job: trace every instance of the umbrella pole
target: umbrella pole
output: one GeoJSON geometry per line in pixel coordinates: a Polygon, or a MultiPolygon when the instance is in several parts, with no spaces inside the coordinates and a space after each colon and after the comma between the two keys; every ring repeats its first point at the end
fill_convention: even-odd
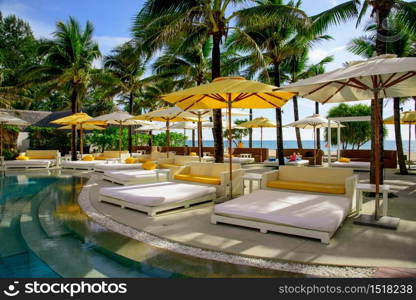
{"type": "Polygon", "coordinates": [[[317,145],[316,140],[316,128],[314,125],[313,127],[314,143],[314,167],[316,164],[316,150],[317,146],[316,143],[317,145]]]}
{"type": "Polygon", "coordinates": [[[83,152],[83,128],[81,123],[80,126],[80,150],[81,158],[82,160],[83,152]]]}
{"type": "Polygon", "coordinates": [[[166,137],[167,153],[167,158],[169,158],[169,154],[170,140],[170,129],[169,127],[170,125],[168,120],[166,123],[166,137]]]}
{"type": "Polygon", "coordinates": [[[199,161],[201,161],[202,155],[202,126],[201,117],[202,116],[198,115],[198,147],[199,157],[199,161]]]}
{"type": "Polygon", "coordinates": [[[408,148],[408,168],[410,171],[411,165],[411,122],[409,122],[409,138],[408,145],[409,143],[408,148]]]}
{"type": "MultiPolygon", "coordinates": [[[[374,146],[375,168],[375,211],[374,218],[376,221],[380,218],[378,216],[379,210],[379,203],[380,179],[379,175],[380,167],[380,137],[379,122],[380,118],[379,113],[379,102],[378,91],[374,91],[374,98],[375,102],[374,107],[374,132],[375,130],[374,138],[375,148],[374,146]]],[[[376,85],[377,78],[374,78],[373,81],[376,85]]],[[[376,86],[373,87],[376,88],[376,86]]]]}
{"type": "Polygon", "coordinates": [[[229,178],[230,182],[230,198],[231,200],[233,196],[232,193],[233,190],[232,181],[232,141],[231,126],[232,128],[231,119],[231,94],[229,94],[228,105],[228,132],[229,130],[228,139],[228,143],[229,163],[229,170],[230,174],[229,178]]]}
{"type": "Polygon", "coordinates": [[[122,125],[120,121],[119,123],[119,157],[121,160],[122,141],[122,125]]]}
{"type": "Polygon", "coordinates": [[[261,164],[263,162],[262,155],[262,151],[263,145],[262,147],[263,135],[263,127],[260,127],[261,133],[261,138],[260,153],[260,160],[261,164]]]}
{"type": "Polygon", "coordinates": [[[184,127],[184,137],[185,141],[184,146],[184,156],[187,154],[185,153],[186,151],[186,146],[187,142],[186,137],[186,130],[184,127]]]}
{"type": "Polygon", "coordinates": [[[0,156],[3,156],[3,123],[0,123],[0,137],[1,135],[0,140],[0,156]]]}

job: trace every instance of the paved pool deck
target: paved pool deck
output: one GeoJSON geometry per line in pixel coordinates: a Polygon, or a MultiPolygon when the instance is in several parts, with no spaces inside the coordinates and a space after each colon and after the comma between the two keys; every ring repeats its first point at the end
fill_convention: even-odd
{"type": "MultiPolygon", "coordinates": [[[[332,266],[370,267],[376,270],[375,275],[381,277],[391,274],[409,274],[416,277],[416,176],[404,176],[398,175],[392,170],[387,170],[385,183],[390,185],[397,198],[390,199],[389,215],[401,218],[398,230],[391,230],[355,225],[352,218],[347,219],[331,240],[329,245],[322,244],[318,241],[305,238],[275,233],[263,234],[256,230],[228,225],[214,225],[210,223],[210,216],[213,208],[213,204],[206,204],[189,209],[167,213],[156,218],[152,218],[142,213],[99,202],[98,197],[99,188],[105,186],[117,186],[108,182],[101,180],[101,174],[92,176],[94,183],[88,188],[88,197],[91,205],[101,215],[138,232],[145,232],[165,240],[196,248],[209,250],[239,256],[264,259],[281,262],[291,262],[332,266]]],[[[366,201],[363,206],[364,212],[371,213],[374,207],[374,201],[366,201]]],[[[359,172],[360,182],[368,182],[369,172],[359,172]]]]}

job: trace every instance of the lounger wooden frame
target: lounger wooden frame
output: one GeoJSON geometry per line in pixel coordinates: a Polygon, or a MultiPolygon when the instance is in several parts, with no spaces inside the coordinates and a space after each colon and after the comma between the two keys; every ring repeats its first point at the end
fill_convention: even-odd
{"type": "Polygon", "coordinates": [[[123,200],[103,195],[100,194],[99,201],[105,203],[109,203],[118,205],[122,208],[127,208],[147,213],[150,217],[156,217],[158,213],[175,209],[182,208],[188,208],[192,205],[205,202],[214,201],[216,197],[216,193],[214,192],[194,199],[178,202],[169,203],[156,206],[147,206],[133,203],[123,200]]]}
{"type": "Polygon", "coordinates": [[[269,231],[288,234],[318,239],[325,244],[329,244],[329,242],[334,233],[335,232],[327,232],[315,230],[296,227],[287,225],[270,223],[234,217],[215,214],[211,214],[211,223],[214,224],[221,223],[234,225],[246,227],[251,228],[259,229],[261,233],[266,233],[269,231]]]}
{"type": "Polygon", "coordinates": [[[40,162],[37,164],[23,164],[25,163],[19,164],[7,164],[7,162],[5,162],[4,165],[3,164],[5,170],[20,169],[26,169],[24,170],[31,169],[49,169],[55,166],[51,163],[47,164],[44,162],[40,162]]]}
{"type": "Polygon", "coordinates": [[[62,166],[61,164],[61,168],[64,169],[78,170],[82,170],[93,171],[95,167],[96,166],[90,166],[74,165],[72,166],[68,165],[62,166]]]}

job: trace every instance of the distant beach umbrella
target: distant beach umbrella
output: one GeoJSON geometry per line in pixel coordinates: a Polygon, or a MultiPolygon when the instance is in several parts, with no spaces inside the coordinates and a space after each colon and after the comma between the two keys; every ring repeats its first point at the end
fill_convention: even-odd
{"type": "Polygon", "coordinates": [[[133,116],[128,113],[129,112],[121,111],[118,111],[111,113],[99,116],[99,117],[94,118],[87,122],[85,123],[88,123],[96,121],[103,121],[107,124],[119,125],[119,155],[121,158],[122,144],[122,126],[146,125],[148,125],[148,123],[147,122],[143,122],[136,120],[132,120],[133,116]]]}
{"type": "Polygon", "coordinates": [[[138,116],[134,117],[133,120],[142,120],[151,121],[166,122],[166,137],[167,151],[167,155],[169,155],[170,139],[170,129],[171,123],[176,122],[196,122],[197,120],[194,115],[188,112],[184,111],[178,107],[167,107],[169,108],[164,108],[154,111],[138,116]]]}
{"type": "MultiPolygon", "coordinates": [[[[160,96],[164,100],[174,104],[187,111],[202,109],[221,109],[226,108],[228,111],[228,128],[231,132],[232,125],[231,114],[233,108],[256,108],[260,109],[269,108],[281,108],[286,102],[295,95],[293,93],[287,92],[274,91],[276,87],[258,82],[247,80],[241,77],[220,77],[215,79],[210,83],[160,96]]],[[[232,156],[230,155],[229,164],[230,178],[230,198],[232,198],[232,156]]],[[[230,154],[232,153],[232,138],[230,134],[228,137],[228,149],[230,154]]]]}
{"type": "Polygon", "coordinates": [[[0,112],[0,156],[3,156],[3,140],[4,134],[3,129],[4,131],[4,125],[26,126],[30,125],[31,124],[21,119],[11,115],[9,113],[5,112],[0,112]]]}
{"type": "MultiPolygon", "coordinates": [[[[302,98],[307,98],[324,104],[329,103],[345,102],[374,99],[374,108],[372,111],[374,138],[372,142],[374,146],[374,161],[375,181],[375,192],[376,196],[375,207],[374,220],[380,225],[378,213],[379,209],[380,175],[380,158],[381,154],[380,133],[380,125],[381,117],[379,113],[380,109],[380,99],[398,97],[407,97],[416,96],[416,57],[403,57],[398,59],[396,55],[386,54],[363,61],[352,62],[346,67],[296,82],[287,86],[276,89],[278,90],[295,93],[302,98]]],[[[361,224],[374,222],[372,221],[368,222],[369,217],[363,216],[358,220],[361,224]]]]}
{"type": "MultiPolygon", "coordinates": [[[[411,157],[411,125],[416,125],[416,111],[408,111],[400,114],[400,124],[407,124],[409,129],[408,134],[408,157],[409,167],[410,169],[411,157]]],[[[390,116],[392,117],[386,118],[383,122],[384,124],[393,125],[395,124],[394,120],[394,116],[390,116]]],[[[415,140],[416,142],[416,138],[415,136],[415,140]]]]}
{"type": "MultiPolygon", "coordinates": [[[[317,149],[316,140],[316,129],[319,128],[327,128],[328,126],[329,120],[323,117],[322,117],[318,114],[314,114],[314,115],[304,118],[289,124],[282,126],[285,127],[294,127],[302,129],[313,129],[314,149],[314,164],[316,164],[316,147],[317,149]]],[[[337,122],[331,121],[329,127],[332,128],[344,127],[343,125],[339,125],[337,122]]]]}
{"type": "MultiPolygon", "coordinates": [[[[260,142],[261,140],[260,148],[264,147],[263,146],[263,128],[274,128],[278,125],[276,123],[272,122],[268,119],[263,117],[259,117],[247,122],[241,123],[238,125],[244,128],[260,128],[261,137],[260,142]]],[[[260,160],[262,163],[262,151],[260,151],[260,160]]]]}

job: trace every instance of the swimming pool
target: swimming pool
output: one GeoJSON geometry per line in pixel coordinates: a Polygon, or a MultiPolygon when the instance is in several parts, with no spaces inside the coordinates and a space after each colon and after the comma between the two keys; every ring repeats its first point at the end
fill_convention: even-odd
{"type": "Polygon", "coordinates": [[[302,275],[217,262],[181,255],[153,247],[110,231],[91,221],[83,212],[77,203],[77,197],[86,179],[67,175],[44,176],[25,174],[0,177],[0,241],[0,277],[36,277],[139,277],[143,278],[154,277],[162,278],[183,277],[297,277],[302,275]]]}

